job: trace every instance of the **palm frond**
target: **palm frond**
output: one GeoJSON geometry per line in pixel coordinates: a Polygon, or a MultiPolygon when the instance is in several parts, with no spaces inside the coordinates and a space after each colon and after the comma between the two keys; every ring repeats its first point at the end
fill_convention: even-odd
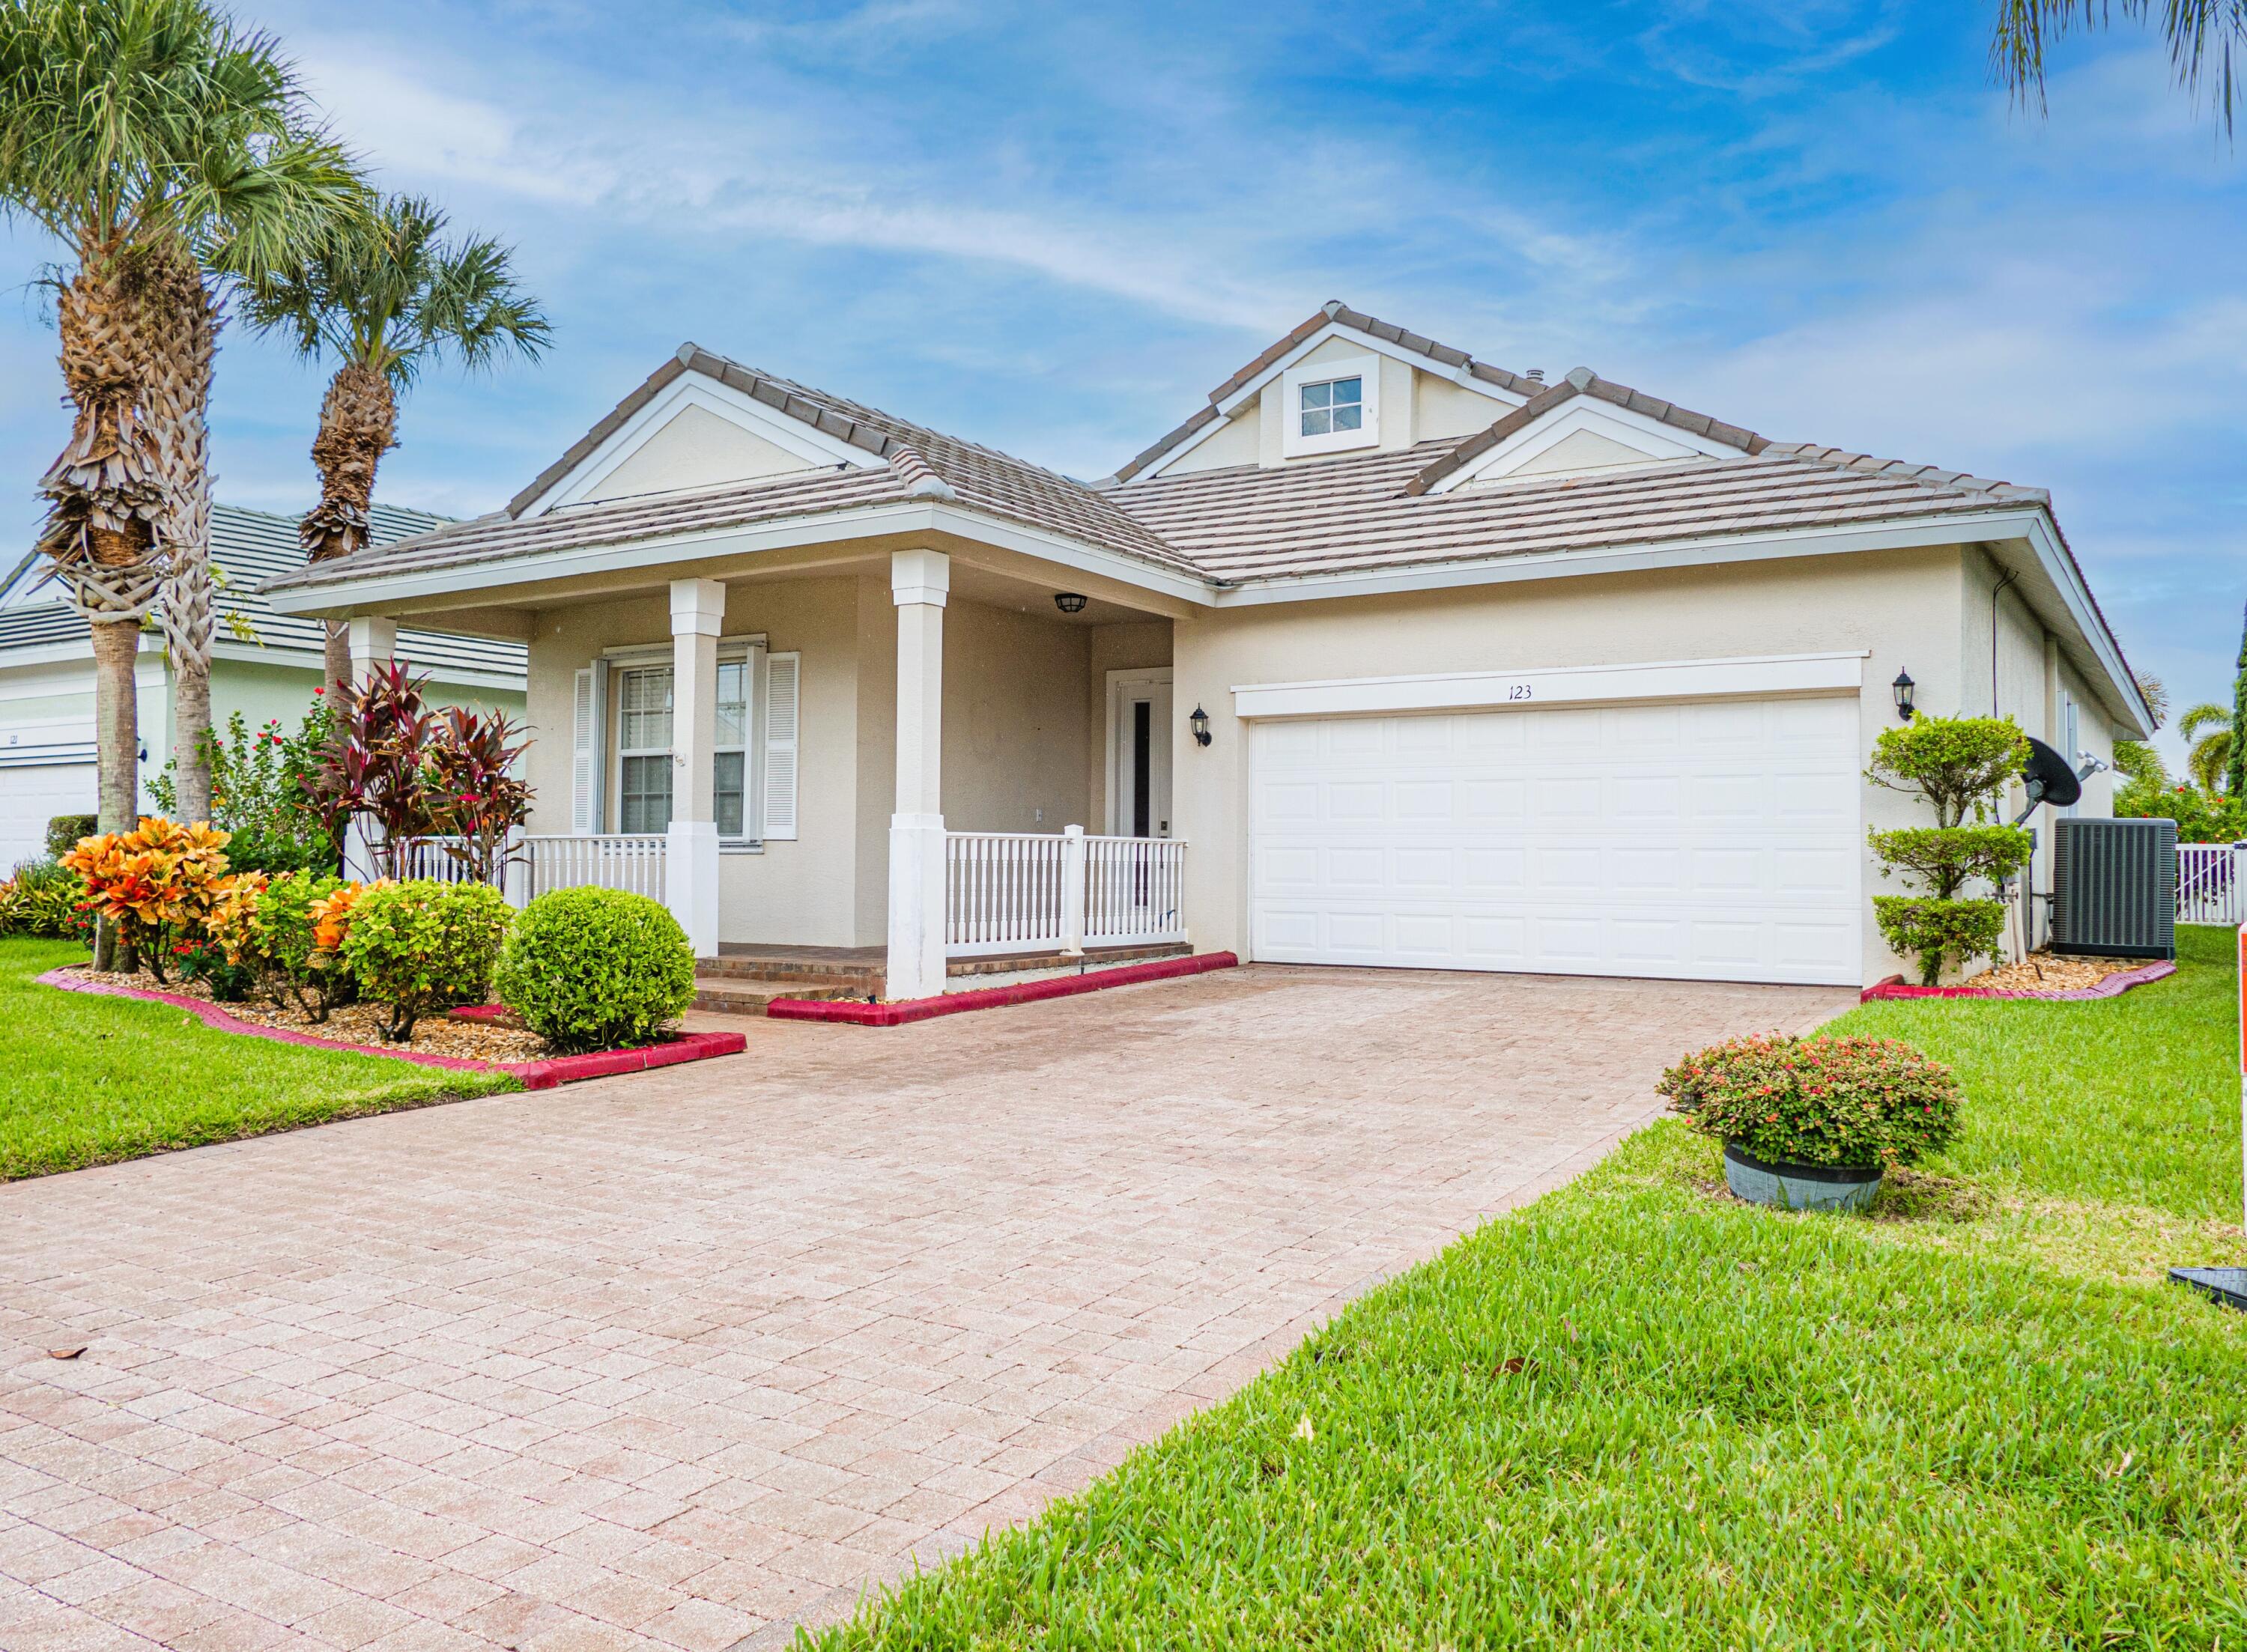
{"type": "Polygon", "coordinates": [[[2196,99],[2205,92],[2228,133],[2232,131],[2240,96],[2240,60],[2247,56],[2247,0],[2161,0],[2157,11],[2152,0],[2001,0],[1990,47],[1993,75],[2019,102],[2046,112],[2045,79],[2047,46],[2075,32],[2107,29],[2116,14],[2141,25],[2155,19],[2168,49],[2175,84],[2196,99]]]}

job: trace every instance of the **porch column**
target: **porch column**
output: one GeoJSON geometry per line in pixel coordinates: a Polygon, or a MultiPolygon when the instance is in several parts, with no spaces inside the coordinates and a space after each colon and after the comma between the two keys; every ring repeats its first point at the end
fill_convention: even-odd
{"type": "MultiPolygon", "coordinates": [[[[354,616],[346,622],[351,682],[362,689],[376,668],[387,666],[394,656],[398,628],[395,619],[377,616],[354,616]]],[[[351,880],[371,881],[384,875],[379,830],[364,816],[354,816],[345,831],[343,876],[351,880]]]]}
{"type": "Polygon", "coordinates": [[[715,822],[714,758],[718,640],[722,630],[726,591],[719,582],[704,579],[678,579],[670,584],[671,621],[674,651],[673,689],[673,796],[665,870],[666,903],[685,932],[697,958],[715,957],[719,942],[719,849],[715,822]]]}
{"type": "Polygon", "coordinates": [[[949,586],[949,557],[941,552],[907,550],[892,555],[892,585],[898,625],[896,697],[896,794],[891,829],[886,996],[894,1000],[941,994],[946,979],[946,841],[941,793],[943,613],[949,586]]]}

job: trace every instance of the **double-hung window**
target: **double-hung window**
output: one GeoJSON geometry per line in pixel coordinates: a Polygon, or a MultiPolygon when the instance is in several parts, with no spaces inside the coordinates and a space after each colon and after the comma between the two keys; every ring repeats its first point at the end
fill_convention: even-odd
{"type": "MultiPolygon", "coordinates": [[[[662,834],[672,824],[678,778],[673,666],[643,657],[601,661],[578,672],[573,765],[572,829],[581,833],[662,834]],[[615,767],[604,779],[593,755],[604,746],[614,753],[615,767]]],[[[715,672],[711,764],[714,819],[721,843],[737,846],[796,838],[799,655],[767,653],[760,638],[722,643],[715,672]]]]}
{"type": "Polygon", "coordinates": [[[631,667],[620,672],[618,695],[619,773],[618,829],[625,834],[661,833],[669,828],[672,813],[673,672],[669,665],[631,667]]]}

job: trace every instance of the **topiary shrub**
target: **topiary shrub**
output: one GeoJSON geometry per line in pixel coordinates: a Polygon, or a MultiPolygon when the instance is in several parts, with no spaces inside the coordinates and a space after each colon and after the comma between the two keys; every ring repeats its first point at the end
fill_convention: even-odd
{"type": "Polygon", "coordinates": [[[2005,922],[2005,906],[1998,900],[1962,898],[1969,884],[1984,880],[1998,886],[2029,859],[2033,840],[2025,829],[1993,822],[1995,800],[2009,778],[2021,768],[2029,750],[2021,731],[2010,718],[1921,718],[1881,734],[1866,777],[1881,785],[1921,796],[1936,811],[1936,826],[1870,831],[1868,841],[1882,863],[1883,878],[1902,871],[1923,884],[1923,896],[1875,898],[1877,923],[1893,952],[1918,958],[1923,984],[1936,985],[1949,957],[1964,966],[1971,958],[1994,954],[2005,922]]]}
{"type": "Polygon", "coordinates": [[[496,984],[500,998],[559,1053],[576,1053],[649,1043],[692,1003],[694,989],[694,953],[678,922],[661,904],[636,893],[593,888],[557,890],[533,899],[518,918],[499,966],[496,984]]]}
{"type": "Polygon", "coordinates": [[[1657,1088],[1695,1130],[1737,1145],[1759,1160],[1805,1164],[1861,1167],[1909,1164],[1942,1146],[1955,1133],[1961,1094],[1950,1068],[1901,1041],[1857,1037],[1758,1035],[1732,1040],[1694,1054],[1664,1073],[1657,1088]]]}
{"type": "Polygon", "coordinates": [[[361,892],[350,909],[349,925],[338,950],[364,997],[389,1006],[384,1036],[392,1041],[408,1041],[420,1015],[450,1004],[484,1002],[513,915],[503,897],[489,885],[413,880],[371,886],[361,892]]]}

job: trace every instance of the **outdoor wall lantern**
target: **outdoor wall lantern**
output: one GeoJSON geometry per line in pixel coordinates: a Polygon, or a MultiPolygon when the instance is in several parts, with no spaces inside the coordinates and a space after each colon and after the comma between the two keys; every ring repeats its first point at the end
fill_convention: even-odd
{"type": "Polygon", "coordinates": [[[1206,713],[1200,706],[1197,705],[1189,720],[1193,739],[1201,746],[1206,747],[1212,741],[1210,720],[1206,713]]]}
{"type": "Polygon", "coordinates": [[[1088,598],[1083,595],[1076,593],[1059,593],[1055,595],[1054,601],[1058,610],[1064,614],[1072,615],[1081,612],[1086,605],[1088,598]]]}
{"type": "Polygon", "coordinates": [[[1916,685],[1907,671],[1900,671],[1891,686],[1899,720],[1909,722],[1913,717],[1915,713],[1914,699],[1916,685]]]}

